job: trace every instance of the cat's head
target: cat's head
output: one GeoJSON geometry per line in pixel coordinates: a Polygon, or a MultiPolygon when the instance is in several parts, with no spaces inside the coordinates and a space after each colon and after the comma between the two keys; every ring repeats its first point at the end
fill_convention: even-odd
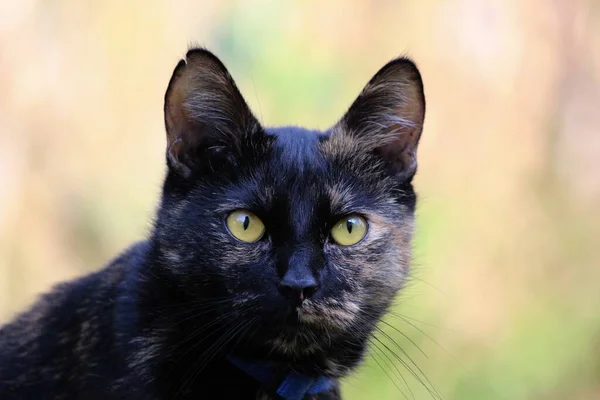
{"type": "Polygon", "coordinates": [[[395,59],[383,67],[368,83],[346,113],[332,128],[322,132],[295,127],[264,128],[252,113],[223,64],[211,52],[194,48],[176,67],[165,96],[168,172],[155,233],[163,267],[191,307],[197,300],[212,308],[223,325],[246,336],[249,343],[278,358],[299,360],[338,354],[343,361],[326,366],[331,374],[341,374],[357,360],[341,357],[346,350],[353,349],[357,359],[372,329],[402,286],[408,272],[416,196],[410,183],[416,171],[416,152],[423,125],[425,106],[422,82],[416,66],[406,58],[395,59]]]}

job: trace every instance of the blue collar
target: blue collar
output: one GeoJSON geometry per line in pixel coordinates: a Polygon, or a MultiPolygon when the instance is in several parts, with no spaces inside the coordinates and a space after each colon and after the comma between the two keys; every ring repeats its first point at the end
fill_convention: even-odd
{"type": "Polygon", "coordinates": [[[274,393],[281,398],[287,400],[301,400],[308,395],[314,395],[328,391],[334,387],[335,381],[325,376],[313,377],[308,376],[295,371],[290,368],[286,370],[284,375],[277,381],[278,368],[268,362],[243,360],[229,355],[228,359],[231,363],[243,371],[248,375],[265,385],[274,384],[274,393]]]}

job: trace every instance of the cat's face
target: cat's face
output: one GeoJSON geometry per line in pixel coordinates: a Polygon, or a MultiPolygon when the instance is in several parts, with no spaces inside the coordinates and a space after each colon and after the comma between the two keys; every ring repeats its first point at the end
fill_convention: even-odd
{"type": "Polygon", "coordinates": [[[372,79],[341,121],[324,133],[298,128],[263,128],[252,115],[223,65],[211,53],[195,49],[176,69],[167,91],[165,109],[169,148],[167,153],[169,170],[156,229],[164,265],[189,299],[202,298],[212,305],[224,324],[252,334],[248,342],[269,350],[278,357],[303,358],[363,343],[402,285],[408,271],[415,199],[410,182],[416,168],[415,154],[424,116],[424,101],[421,80],[414,64],[404,59],[392,61],[372,79]]]}

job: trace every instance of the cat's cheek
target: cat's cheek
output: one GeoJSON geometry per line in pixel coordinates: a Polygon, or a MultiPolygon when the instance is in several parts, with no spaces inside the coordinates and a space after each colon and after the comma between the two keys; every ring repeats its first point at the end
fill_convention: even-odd
{"type": "Polygon", "coordinates": [[[376,223],[377,231],[371,239],[373,243],[386,243],[379,251],[381,256],[377,266],[371,275],[373,277],[378,277],[388,286],[399,289],[407,275],[411,258],[411,244],[413,233],[414,217],[411,215],[400,214],[385,218],[378,218],[376,223]]]}
{"type": "Polygon", "coordinates": [[[260,241],[253,243],[248,243],[240,241],[234,238],[226,231],[224,230],[218,234],[213,235],[208,245],[212,255],[216,262],[217,267],[224,271],[236,270],[242,274],[248,270],[248,268],[244,269],[244,266],[259,264],[264,260],[269,251],[269,243],[264,241],[260,241]]]}
{"type": "Polygon", "coordinates": [[[349,285],[350,289],[348,293],[352,300],[361,306],[374,307],[386,307],[393,299],[402,286],[406,275],[410,257],[405,249],[397,245],[399,239],[396,238],[396,232],[385,225],[374,224],[370,229],[369,236],[358,245],[352,248],[340,249],[332,253],[333,262],[339,270],[344,279],[349,285]]]}
{"type": "Polygon", "coordinates": [[[336,245],[328,245],[325,249],[325,254],[328,261],[327,265],[328,271],[323,277],[326,278],[325,286],[329,292],[333,292],[332,295],[343,290],[355,294],[359,292],[361,287],[360,273],[360,262],[356,262],[350,254],[350,257],[346,249],[336,245]]]}

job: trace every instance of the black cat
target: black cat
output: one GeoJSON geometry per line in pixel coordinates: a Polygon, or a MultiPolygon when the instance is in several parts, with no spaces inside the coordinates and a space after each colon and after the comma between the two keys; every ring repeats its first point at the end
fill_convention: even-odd
{"type": "Polygon", "coordinates": [[[0,330],[0,399],[270,399],[340,399],[339,380],[361,361],[369,337],[401,287],[408,273],[416,196],[410,183],[416,171],[416,151],[424,120],[425,104],[421,77],[414,63],[403,57],[389,62],[373,77],[340,121],[324,133],[296,127],[266,128],[259,125],[223,64],[206,49],[192,49],[177,65],[165,95],[168,170],[154,227],[148,239],[131,247],[102,270],[56,287],[33,307],[0,330]]]}

